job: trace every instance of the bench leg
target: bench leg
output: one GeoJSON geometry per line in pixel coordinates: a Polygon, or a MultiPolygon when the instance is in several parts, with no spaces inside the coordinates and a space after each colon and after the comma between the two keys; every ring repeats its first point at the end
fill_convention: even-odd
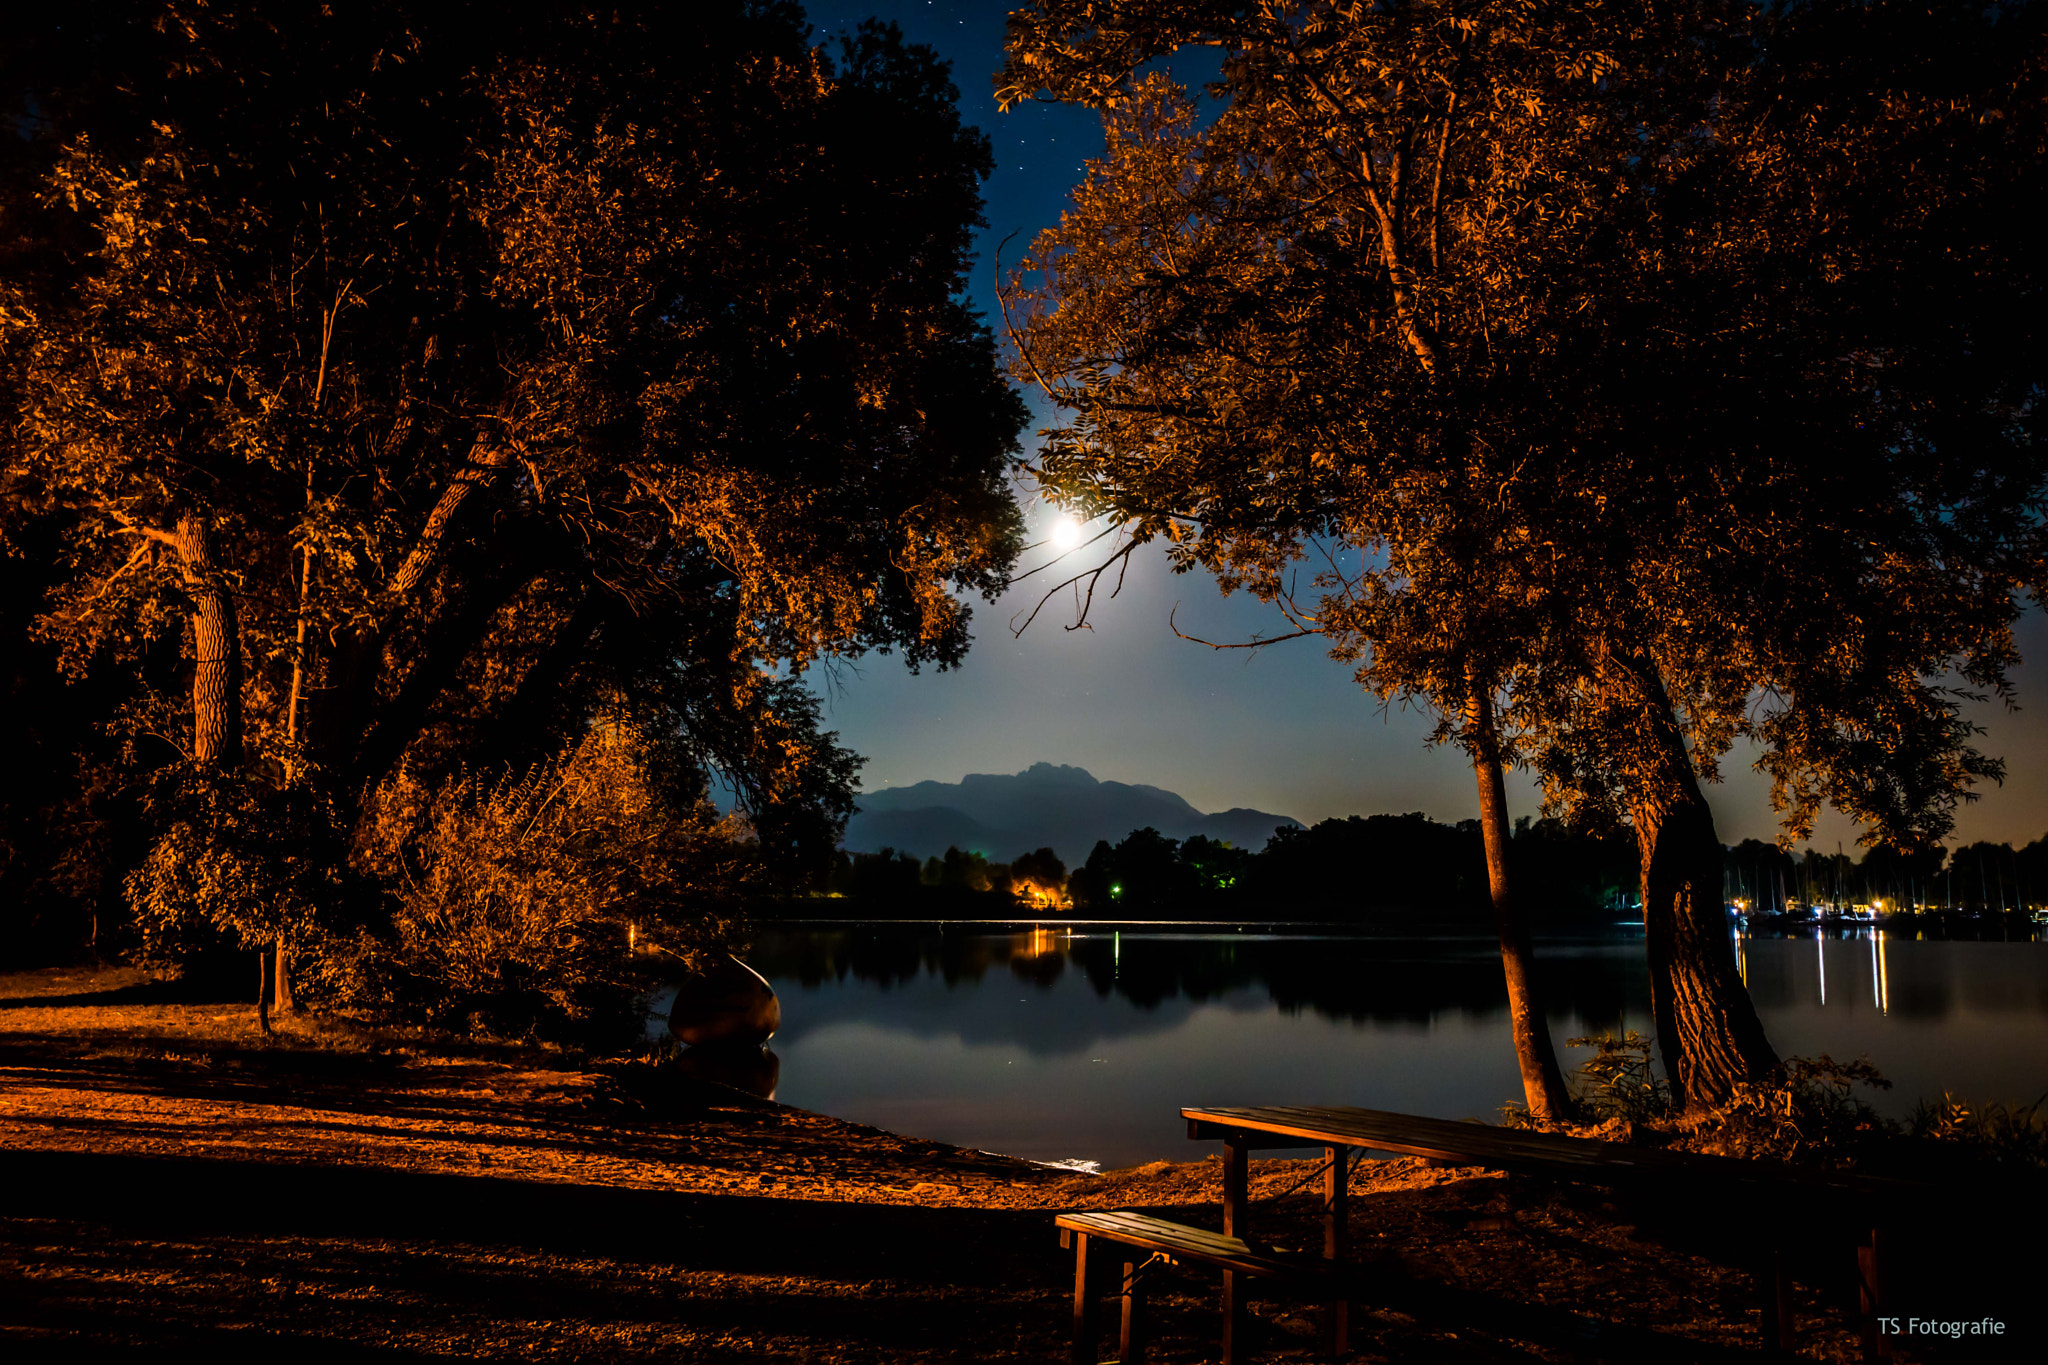
{"type": "MultiPolygon", "coordinates": [[[[1324,1219],[1324,1257],[1335,1265],[1341,1263],[1346,1257],[1348,1234],[1348,1191],[1345,1161],[1346,1149],[1333,1146],[1325,1148],[1327,1162],[1324,1185],[1325,1204],[1324,1219]]],[[[1342,1296],[1341,1290],[1328,1302],[1325,1326],[1325,1346],[1332,1361],[1340,1360],[1348,1350],[1348,1300],[1342,1296]]],[[[1337,1282],[1341,1286],[1343,1282],[1341,1272],[1337,1282]]]]}
{"type": "Polygon", "coordinates": [[[1222,1275],[1223,1288],[1222,1365],[1239,1365],[1240,1352],[1244,1350],[1244,1339],[1246,1322],[1244,1293],[1246,1277],[1237,1272],[1225,1270],[1222,1275]]]}
{"type": "Polygon", "coordinates": [[[1143,1285],[1139,1279],[1140,1261],[1126,1260],[1123,1265],[1119,1365],[1142,1365],[1147,1347],[1147,1326],[1143,1285]]]}
{"type": "Polygon", "coordinates": [[[1095,1321],[1093,1297],[1090,1292],[1090,1255],[1093,1238],[1086,1234],[1076,1232],[1073,1238],[1075,1253],[1075,1272],[1073,1306],[1073,1334],[1070,1355],[1071,1365],[1095,1365],[1095,1321]]]}
{"type": "Polygon", "coordinates": [[[1226,1140],[1223,1162],[1223,1233],[1247,1242],[1251,1241],[1248,1192],[1248,1148],[1242,1140],[1226,1140]]]}
{"type": "Polygon", "coordinates": [[[1787,1255],[1783,1245],[1774,1241],[1757,1267],[1756,1284],[1760,1313],[1760,1332],[1762,1348],[1768,1354],[1782,1354],[1792,1351],[1795,1332],[1795,1313],[1787,1255]]]}
{"type": "MultiPolygon", "coordinates": [[[[1241,1138],[1226,1140],[1223,1164],[1223,1233],[1250,1242],[1248,1186],[1248,1146],[1241,1138]]],[[[1223,1274],[1223,1306],[1222,1365],[1237,1365],[1243,1345],[1245,1322],[1244,1275],[1226,1270],[1223,1274]]]]}
{"type": "Polygon", "coordinates": [[[1887,1361],[1893,1358],[1890,1338],[1879,1330],[1878,1316],[1885,1311],[1885,1290],[1881,1252],[1880,1230],[1871,1229],[1864,1243],[1857,1248],[1859,1303],[1862,1316],[1863,1353],[1865,1361],[1887,1361]]]}

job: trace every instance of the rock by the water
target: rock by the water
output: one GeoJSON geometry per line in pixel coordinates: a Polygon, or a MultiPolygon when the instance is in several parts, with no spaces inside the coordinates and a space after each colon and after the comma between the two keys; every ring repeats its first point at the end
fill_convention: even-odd
{"type": "Polygon", "coordinates": [[[678,983],[668,1016],[668,1031],[675,1039],[693,1047],[715,1043],[765,1044],[779,1028],[781,1020],[780,1002],[773,988],[762,976],[736,958],[728,956],[678,983]]]}

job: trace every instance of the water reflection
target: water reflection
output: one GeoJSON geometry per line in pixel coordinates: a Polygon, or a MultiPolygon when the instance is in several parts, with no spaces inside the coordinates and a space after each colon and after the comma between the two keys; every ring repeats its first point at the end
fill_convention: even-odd
{"type": "Polygon", "coordinates": [[[1744,979],[1759,1010],[1821,1008],[1853,1014],[1862,1011],[1932,1023],[1949,1020],[1960,1012],[2048,1015],[2048,945],[2035,940],[2002,941],[1932,939],[1923,933],[1903,938],[1889,930],[1859,928],[1833,931],[1815,930],[1762,939],[1739,935],[1736,945],[1744,979]]]}
{"type": "MultiPolygon", "coordinates": [[[[1309,1012],[1329,1020],[1424,1025],[1445,1011],[1486,1018],[1506,1010],[1497,948],[1485,939],[1301,934],[1227,930],[1127,933],[1119,929],[1039,925],[1000,934],[972,927],[894,926],[785,931],[764,936],[748,959],[770,979],[812,992],[829,983],[859,982],[890,991],[924,979],[966,995],[996,971],[1049,991],[1071,970],[1080,976],[1098,999],[1126,1001],[1145,1016],[1254,991],[1288,1015],[1309,1012]]],[[[1550,1007],[1604,1030],[1647,1008],[1647,993],[1625,966],[1641,956],[1633,940],[1612,938],[1552,941],[1540,967],[1550,1007]]],[[[1129,1029],[1152,1031],[1145,1018],[1132,1018],[1129,1029]]],[[[782,1038],[804,1021],[788,1017],[782,1038]]]]}
{"type": "Polygon", "coordinates": [[[780,1056],[770,1048],[759,1044],[727,1041],[702,1044],[686,1048],[675,1057],[674,1066],[684,1075],[726,1086],[770,1100],[776,1099],[780,1072],[780,1056]]]}
{"type": "MultiPolygon", "coordinates": [[[[1170,930],[1044,923],[1010,926],[918,925],[789,927],[762,937],[747,959],[773,981],[784,1002],[777,1095],[786,1102],[922,1136],[1042,1159],[1091,1158],[1111,1166],[1203,1155],[1186,1143],[1176,1112],[1182,1104],[1344,1104],[1488,1120],[1519,1094],[1496,944],[1478,937],[1263,931],[1211,925],[1170,930]]],[[[1736,958],[1773,1043],[1782,1054],[1868,1057],[1898,1085],[1875,1102],[1897,1116],[1949,1089],[1962,1098],[2031,1100],[2048,1086],[2048,944],[1948,940],[1861,927],[1740,935],[1736,958]]],[[[1651,1030],[1641,926],[1538,942],[1538,968],[1555,1037],[1651,1030]]]]}

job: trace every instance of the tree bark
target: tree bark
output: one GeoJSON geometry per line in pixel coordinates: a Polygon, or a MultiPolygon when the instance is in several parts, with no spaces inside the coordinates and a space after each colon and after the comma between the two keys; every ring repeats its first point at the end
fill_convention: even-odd
{"type": "Polygon", "coordinates": [[[1513,896],[1507,861],[1509,832],[1503,773],[1494,731],[1491,699],[1476,689],[1467,703],[1468,729],[1478,739],[1474,758],[1492,903],[1506,981],[1514,1045],[1529,1113],[1536,1118],[1554,1120],[1568,1118],[1574,1109],[1562,1076],[1535,979],[1533,953],[1527,916],[1513,896]]]}
{"type": "Polygon", "coordinates": [[[240,765],[243,757],[241,698],[242,674],[236,606],[212,558],[208,521],[196,514],[186,514],[167,537],[179,556],[184,583],[191,600],[196,664],[192,691],[194,760],[232,768],[240,765]]]}
{"type": "Polygon", "coordinates": [[[1722,849],[1662,682],[1651,669],[1642,674],[1645,748],[1628,799],[1639,847],[1653,1022],[1668,1081],[1682,1110],[1705,1110],[1724,1104],[1743,1083],[1768,1083],[1780,1074],[1779,1062],[1741,979],[1730,940],[1722,891],[1722,849]]]}
{"type": "Polygon", "coordinates": [[[274,941],[271,952],[273,961],[271,973],[272,995],[272,1006],[275,1013],[283,1014],[295,1011],[295,1001],[291,981],[288,943],[282,936],[274,941]]]}
{"type": "Polygon", "coordinates": [[[257,995],[257,1012],[260,1031],[266,1036],[271,1034],[270,1008],[272,991],[271,966],[271,955],[267,950],[259,949],[256,954],[259,971],[259,987],[257,995]]]}

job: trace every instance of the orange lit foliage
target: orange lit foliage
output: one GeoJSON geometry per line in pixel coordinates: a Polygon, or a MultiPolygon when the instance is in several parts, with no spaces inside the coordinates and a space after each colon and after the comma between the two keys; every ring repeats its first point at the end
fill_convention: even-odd
{"type": "Polygon", "coordinates": [[[1071,909],[1072,902],[1066,891],[1066,867],[1053,849],[1042,847],[1034,851],[1017,857],[1008,866],[1009,887],[1011,894],[1031,908],[1054,910],[1071,909]]]}
{"type": "Polygon", "coordinates": [[[37,626],[74,674],[137,679],[118,724],[144,768],[184,757],[309,782],[348,824],[399,765],[430,789],[459,772],[521,772],[575,743],[591,713],[622,695],[693,764],[730,778],[764,841],[815,862],[847,815],[855,759],[818,730],[815,703],[785,668],[877,650],[947,667],[968,647],[966,596],[1000,586],[1019,536],[1004,477],[1023,409],[999,378],[988,333],[957,301],[990,155],[930,55],[870,27],[834,56],[806,47],[800,14],[733,3],[478,15],[464,8],[165,1],[146,14],[49,16],[24,25],[0,63],[26,139],[4,161],[19,231],[44,245],[0,283],[0,376],[11,409],[5,487],[61,533],[66,563],[37,626]]]}
{"type": "Polygon", "coordinates": [[[178,965],[225,941],[251,951],[284,942],[290,951],[302,949],[311,941],[319,912],[336,900],[340,851],[331,811],[304,786],[278,787],[245,773],[200,772],[173,766],[154,774],[142,789],[143,812],[155,836],[140,864],[126,876],[125,892],[135,911],[142,960],[159,965],[178,965]]]}
{"type": "Polygon", "coordinates": [[[1110,139],[1063,222],[1036,245],[1018,286],[1023,364],[1071,413],[1040,465],[1050,490],[1293,612],[1383,697],[1424,696],[1445,708],[1444,736],[1487,748],[1468,701],[1499,698],[1501,738],[1539,762],[1556,806],[1631,822],[1641,850],[1659,1044],[1686,1100],[1712,1102],[1775,1063],[1725,951],[1717,842],[1698,783],[1738,738],[1758,742],[1795,835],[1824,799],[1868,822],[1871,837],[1913,845],[1942,836],[1971,783],[1999,770],[1971,745],[1949,680],[1997,690],[2012,658],[2013,591],[2041,580],[2041,280],[2026,228],[2042,209],[2042,21],[2038,6],[1808,4],[1774,14],[1744,5],[1350,3],[1044,0],[1014,16],[1002,99],[1045,93],[1102,108],[1110,139]],[[1134,74],[1155,55],[1204,44],[1226,53],[1208,112],[1165,77],[1134,74]]]}
{"type": "Polygon", "coordinates": [[[504,1033],[608,1033],[625,1042],[634,1021],[626,1002],[733,937],[740,893],[758,878],[758,859],[744,819],[720,816],[670,748],[653,742],[625,715],[607,717],[564,755],[519,774],[489,779],[464,773],[429,789],[402,770],[380,787],[363,824],[361,864],[387,885],[396,904],[389,943],[369,936],[335,946],[327,984],[340,998],[438,1022],[485,1026],[504,1033]]]}
{"type": "Polygon", "coordinates": [[[1071,902],[1061,887],[1045,885],[1028,879],[1020,880],[1014,877],[1009,881],[1010,894],[1027,908],[1036,910],[1061,911],[1071,908],[1071,902]]]}

